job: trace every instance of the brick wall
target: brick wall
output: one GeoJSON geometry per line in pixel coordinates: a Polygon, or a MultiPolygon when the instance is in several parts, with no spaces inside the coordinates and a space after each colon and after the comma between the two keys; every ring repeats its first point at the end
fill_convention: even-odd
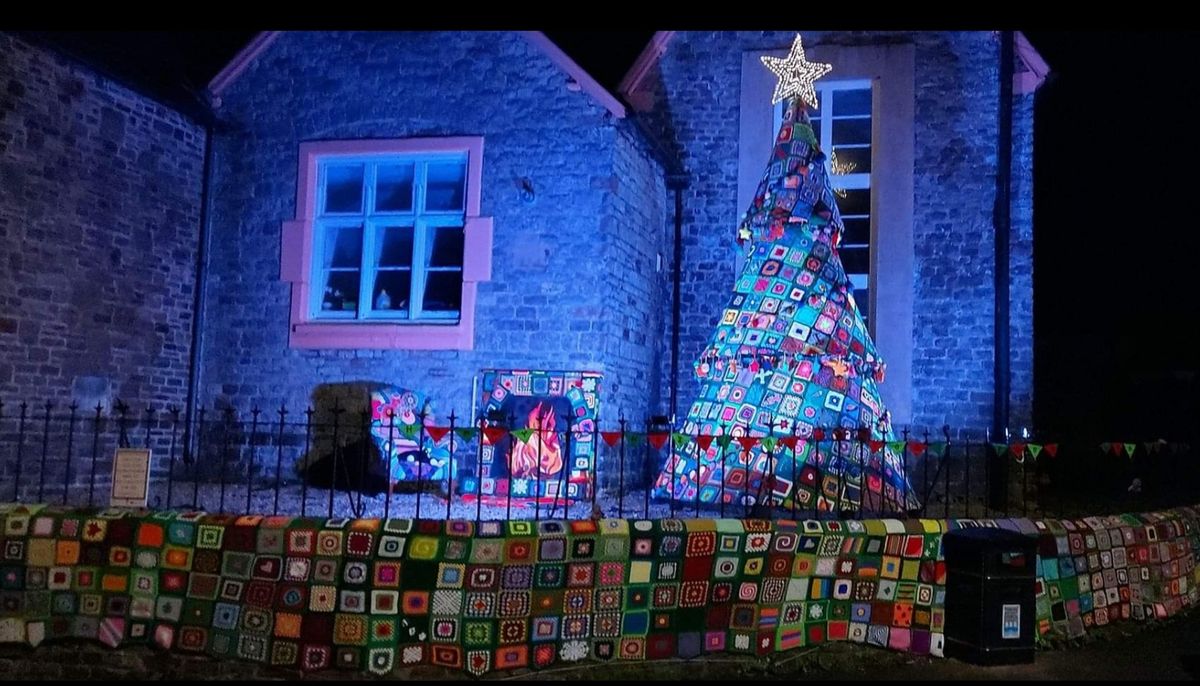
{"type": "Polygon", "coordinates": [[[48,397],[63,405],[73,396],[87,406],[117,398],[160,406],[184,403],[191,333],[196,241],[199,220],[204,130],[178,113],[51,52],[10,35],[0,34],[0,396],[10,417],[21,398],[38,404],[48,397]]]}
{"type": "MultiPolygon", "coordinates": [[[[916,50],[915,171],[914,237],[915,246],[913,379],[914,425],[990,426],[992,398],[992,210],[995,190],[997,73],[998,45],[989,32],[889,34],[861,33],[819,34],[805,33],[806,43],[867,44],[881,42],[913,42],[916,50]]],[[[796,34],[792,31],[771,32],[678,32],[659,62],[651,88],[657,106],[647,117],[656,131],[676,149],[693,179],[684,199],[684,253],[679,400],[683,412],[698,390],[691,366],[711,334],[734,281],[734,231],[744,208],[736,206],[740,71],[743,51],[787,48],[796,34]]],[[[1014,111],[1012,283],[1012,426],[1030,422],[1032,387],[1032,96],[1018,96],[1014,111]]],[[[664,361],[669,353],[669,338],[664,340],[664,361]]]]}

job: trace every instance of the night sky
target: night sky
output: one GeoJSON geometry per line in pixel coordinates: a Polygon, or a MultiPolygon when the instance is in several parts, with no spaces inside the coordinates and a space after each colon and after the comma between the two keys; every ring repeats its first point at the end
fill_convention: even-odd
{"type": "MultiPolygon", "coordinates": [[[[1064,32],[1026,30],[1025,34],[1050,65],[1053,74],[1036,96],[1035,163],[1035,262],[1036,422],[1040,433],[1094,437],[1098,440],[1195,439],[1200,416],[1197,339],[1200,241],[1190,202],[1195,196],[1193,164],[1200,149],[1200,82],[1190,70],[1200,33],[1064,32]]],[[[207,32],[24,32],[28,37],[51,42],[100,69],[185,110],[197,111],[197,93],[255,31],[211,31],[207,32]]],[[[653,32],[645,30],[597,32],[546,31],[600,82],[613,90],[653,32]]]]}

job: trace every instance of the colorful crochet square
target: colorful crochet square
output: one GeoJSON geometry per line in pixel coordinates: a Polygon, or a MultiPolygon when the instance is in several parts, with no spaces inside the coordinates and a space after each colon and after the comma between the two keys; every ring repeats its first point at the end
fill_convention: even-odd
{"type": "Polygon", "coordinates": [[[313,670],[339,668],[386,673],[395,667],[429,663],[476,673],[584,660],[653,660],[727,651],[763,655],[827,641],[851,641],[893,650],[941,656],[943,642],[945,566],[940,556],[943,533],[964,527],[991,526],[1025,533],[1038,539],[1037,619],[1040,635],[1080,636],[1090,628],[1121,620],[1151,621],[1174,615],[1200,598],[1195,556],[1200,513],[1195,509],[1073,520],[932,520],[790,521],[696,519],[506,522],[493,530],[467,522],[239,517],[192,512],[88,511],[42,506],[0,505],[0,641],[38,643],[80,636],[112,646],[152,643],[162,648],[313,670]],[[464,545],[462,557],[447,560],[450,541],[464,545]],[[399,558],[388,540],[402,542],[399,558]]]}

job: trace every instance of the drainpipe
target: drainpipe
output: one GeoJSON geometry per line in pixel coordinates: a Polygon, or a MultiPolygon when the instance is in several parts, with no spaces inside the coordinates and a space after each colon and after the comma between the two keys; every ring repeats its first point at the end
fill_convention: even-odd
{"type": "MultiPolygon", "coordinates": [[[[994,362],[993,441],[1004,441],[1009,422],[1010,366],[1010,301],[1009,286],[1010,200],[1012,149],[1012,103],[1014,46],[1014,32],[1008,30],[1000,32],[1001,47],[1000,52],[996,187],[994,213],[995,264],[994,269],[994,362]]],[[[991,479],[994,492],[990,494],[993,507],[1002,506],[1007,492],[1008,460],[1001,456],[994,463],[999,470],[998,477],[991,479]]]]}
{"type": "Polygon", "coordinates": [[[670,412],[671,424],[675,427],[678,407],[678,389],[679,381],[678,372],[680,349],[681,291],[683,205],[683,191],[688,187],[689,179],[687,175],[675,173],[667,176],[667,188],[673,191],[675,200],[674,221],[673,293],[672,308],[672,337],[670,371],[671,376],[670,391],[670,412]]]}
{"type": "Polygon", "coordinates": [[[203,320],[203,301],[206,282],[209,233],[210,180],[213,150],[212,152],[214,126],[210,121],[204,124],[205,132],[204,156],[201,181],[200,210],[198,225],[195,276],[192,311],[193,315],[188,367],[183,445],[185,454],[189,454],[192,420],[197,408],[197,379],[201,353],[201,336],[203,320]]]}

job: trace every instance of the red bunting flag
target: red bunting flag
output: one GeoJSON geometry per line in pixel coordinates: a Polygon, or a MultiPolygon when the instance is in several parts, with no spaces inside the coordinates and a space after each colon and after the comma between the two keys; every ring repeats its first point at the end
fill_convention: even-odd
{"type": "Polygon", "coordinates": [[[1115,456],[1120,456],[1123,449],[1122,443],[1112,443],[1110,447],[1111,450],[1115,456]]]}
{"type": "Polygon", "coordinates": [[[483,430],[486,443],[489,445],[494,445],[507,434],[507,430],[502,427],[488,427],[483,430]]]}
{"type": "Polygon", "coordinates": [[[812,430],[812,438],[817,441],[822,441],[825,437],[825,433],[823,429],[819,427],[812,430]]]}
{"type": "Polygon", "coordinates": [[[443,427],[427,426],[426,430],[435,443],[441,441],[450,431],[449,427],[443,427]]]}
{"type": "Polygon", "coordinates": [[[700,434],[696,436],[696,442],[700,449],[707,452],[715,437],[711,435],[700,434]]]}
{"type": "Polygon", "coordinates": [[[865,442],[870,440],[871,433],[869,428],[859,428],[857,434],[859,441],[865,442]]]}
{"type": "Polygon", "coordinates": [[[868,442],[871,452],[879,452],[885,446],[885,441],[881,440],[872,440],[868,442]]]}
{"type": "Polygon", "coordinates": [[[748,451],[758,442],[759,438],[754,436],[740,436],[735,438],[745,451],[748,451]]]}
{"type": "Polygon", "coordinates": [[[909,451],[915,456],[920,456],[924,452],[926,448],[926,444],[918,441],[909,441],[908,444],[909,451]]]}
{"type": "Polygon", "coordinates": [[[798,436],[787,436],[779,438],[779,443],[794,451],[799,441],[800,440],[798,436]]]}
{"type": "Polygon", "coordinates": [[[1052,457],[1055,457],[1057,452],[1058,446],[1056,443],[1046,444],[1042,449],[1052,457]]]}
{"type": "Polygon", "coordinates": [[[666,443],[670,435],[668,432],[652,432],[647,434],[648,443],[656,450],[661,449],[666,443]]]}
{"type": "Polygon", "coordinates": [[[1013,455],[1017,457],[1018,460],[1022,459],[1025,451],[1025,444],[1018,442],[1010,445],[1010,449],[1013,455]]]}
{"type": "Polygon", "coordinates": [[[622,433],[618,431],[602,431],[600,433],[603,440],[609,447],[615,447],[620,440],[622,433]]]}

